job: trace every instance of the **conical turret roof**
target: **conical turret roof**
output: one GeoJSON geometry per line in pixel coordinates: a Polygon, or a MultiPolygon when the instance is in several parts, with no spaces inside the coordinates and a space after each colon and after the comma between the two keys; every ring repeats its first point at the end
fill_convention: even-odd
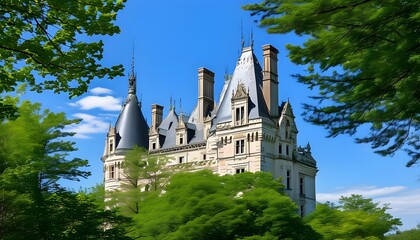
{"type": "Polygon", "coordinates": [[[122,109],[116,123],[115,127],[117,139],[116,146],[116,152],[120,151],[132,149],[134,145],[148,149],[148,145],[149,141],[148,137],[149,127],[147,123],[141,110],[141,104],[138,99],[136,95],[136,78],[134,74],[134,68],[132,65],[132,71],[129,77],[129,82],[128,95],[125,101],[122,109]]]}

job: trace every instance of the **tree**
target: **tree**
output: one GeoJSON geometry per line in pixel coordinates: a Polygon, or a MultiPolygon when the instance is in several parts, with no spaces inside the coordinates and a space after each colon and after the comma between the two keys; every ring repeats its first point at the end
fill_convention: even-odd
{"type": "MultiPolygon", "coordinates": [[[[103,43],[93,36],[102,35],[113,35],[121,31],[114,24],[117,12],[123,8],[125,0],[89,0],[69,1],[47,0],[2,0],[0,4],[0,26],[2,30],[0,36],[0,77],[1,81],[0,88],[0,93],[13,91],[19,83],[28,83],[32,90],[39,92],[48,89],[58,92],[69,92],[70,97],[78,96],[87,91],[88,85],[95,77],[102,78],[107,77],[112,78],[123,74],[122,65],[114,66],[110,68],[101,66],[99,62],[103,55],[103,43]]],[[[0,120],[9,117],[15,117],[16,109],[4,103],[0,97],[0,120]]]]}
{"type": "Polygon", "coordinates": [[[67,190],[60,186],[58,179],[77,180],[82,177],[86,177],[91,174],[79,168],[87,166],[88,162],[79,158],[69,158],[69,153],[75,151],[74,142],[63,140],[74,134],[63,131],[66,126],[76,123],[80,120],[68,120],[63,113],[53,113],[48,110],[42,111],[40,104],[24,101],[19,105],[17,98],[5,97],[6,103],[19,109],[19,117],[14,120],[8,120],[0,123],[0,239],[124,239],[124,228],[118,227],[128,220],[118,216],[114,212],[106,210],[99,205],[94,197],[83,193],[75,193],[67,190]],[[104,229],[105,221],[109,227],[104,229]]]}
{"type": "Polygon", "coordinates": [[[170,159],[162,155],[150,155],[146,149],[135,145],[132,150],[128,151],[124,159],[122,167],[123,171],[122,175],[121,188],[110,193],[107,203],[108,207],[113,207],[117,206],[121,215],[128,216],[132,216],[139,213],[141,203],[144,198],[148,196],[150,192],[154,192],[163,188],[169,180],[169,178],[174,172],[174,170],[166,166],[170,159]]]}
{"type": "Polygon", "coordinates": [[[351,1],[345,0],[330,1],[318,0],[313,1],[305,0],[298,1],[288,0],[267,0],[259,4],[253,4],[243,7],[255,14],[261,14],[260,26],[267,27],[268,33],[284,34],[291,32],[307,37],[303,45],[287,45],[291,62],[307,66],[308,75],[296,74],[295,76],[299,82],[306,84],[309,88],[318,90],[318,95],[312,97],[320,102],[314,105],[304,104],[306,120],[314,124],[324,126],[329,132],[329,137],[334,137],[340,134],[354,135],[361,127],[370,126],[369,134],[356,138],[356,143],[370,143],[375,152],[381,155],[393,155],[398,149],[404,149],[410,157],[407,167],[417,163],[420,157],[420,80],[420,32],[417,28],[420,24],[420,5],[415,1],[393,0],[378,1],[366,0],[351,1]]]}
{"type": "Polygon", "coordinates": [[[418,225],[416,229],[412,229],[404,231],[389,235],[385,238],[388,240],[397,240],[401,239],[408,240],[415,240],[420,239],[420,225],[418,225]]]}
{"type": "Polygon", "coordinates": [[[329,204],[318,204],[316,210],[305,218],[305,222],[311,226],[316,231],[322,235],[324,240],[335,239],[384,239],[384,235],[391,230],[396,230],[398,226],[402,225],[400,219],[394,218],[388,213],[385,212],[390,209],[386,204],[380,208],[378,203],[373,203],[372,199],[364,198],[360,195],[352,195],[349,197],[341,197],[339,201],[340,205],[336,206],[329,204]]]}
{"type": "Polygon", "coordinates": [[[147,239],[319,239],[320,235],[313,231],[309,226],[305,225],[297,213],[297,207],[288,197],[280,192],[283,188],[279,181],[273,180],[270,174],[261,172],[255,173],[245,173],[220,177],[208,170],[198,171],[199,172],[179,173],[172,176],[170,183],[161,191],[155,193],[154,197],[145,200],[139,214],[134,217],[136,234],[134,238],[147,239]]]}

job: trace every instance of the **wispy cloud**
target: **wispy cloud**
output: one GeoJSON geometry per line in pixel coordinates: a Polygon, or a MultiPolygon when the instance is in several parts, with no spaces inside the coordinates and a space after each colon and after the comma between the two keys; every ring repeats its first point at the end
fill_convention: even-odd
{"type": "Polygon", "coordinates": [[[74,103],[69,103],[70,106],[77,107],[83,110],[89,110],[97,108],[101,109],[105,111],[119,111],[121,108],[121,98],[116,98],[112,96],[88,96],[79,100],[74,103]]]}
{"type": "Polygon", "coordinates": [[[373,198],[374,197],[384,196],[396,193],[406,189],[406,187],[402,186],[398,186],[384,187],[380,188],[373,186],[364,186],[360,187],[356,187],[348,189],[345,189],[337,191],[330,193],[318,193],[317,196],[317,200],[321,202],[329,201],[332,202],[337,202],[341,196],[349,196],[352,194],[357,194],[362,195],[365,197],[373,198]]]}
{"type": "Polygon", "coordinates": [[[95,95],[108,95],[112,94],[113,91],[111,89],[99,87],[94,87],[96,88],[91,89],[89,92],[95,95]]]}
{"type": "Polygon", "coordinates": [[[415,228],[420,222],[420,189],[410,189],[404,186],[390,186],[386,187],[366,186],[356,187],[345,189],[340,189],[336,191],[327,193],[317,193],[317,201],[322,202],[330,201],[331,202],[337,202],[341,196],[349,196],[352,194],[358,194],[368,198],[372,198],[374,202],[379,202],[382,204],[390,204],[391,209],[387,211],[392,214],[394,217],[401,218],[403,224],[402,229],[408,229],[415,228]]]}
{"type": "Polygon", "coordinates": [[[66,131],[70,132],[74,132],[77,134],[73,137],[77,138],[86,139],[90,138],[90,134],[104,133],[108,131],[109,126],[109,122],[104,121],[104,119],[99,117],[88,114],[82,113],[78,113],[71,116],[78,118],[83,120],[78,124],[75,124],[71,125],[65,129],[66,131]]]}

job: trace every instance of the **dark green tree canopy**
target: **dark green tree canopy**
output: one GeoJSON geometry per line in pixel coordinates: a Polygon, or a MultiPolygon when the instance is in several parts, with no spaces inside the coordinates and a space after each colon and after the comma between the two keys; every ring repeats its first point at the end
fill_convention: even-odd
{"type": "MultiPolygon", "coordinates": [[[[84,0],[72,1],[50,0],[0,0],[0,11],[0,93],[13,91],[19,83],[27,82],[31,89],[39,92],[48,89],[58,92],[69,92],[70,97],[79,95],[86,92],[89,84],[95,77],[99,78],[121,76],[123,72],[122,65],[114,66],[110,68],[101,66],[100,62],[103,52],[103,43],[92,36],[99,35],[113,35],[121,31],[114,24],[117,12],[123,8],[123,3],[127,0],[84,0]]],[[[8,105],[4,106],[0,97],[0,117],[10,117],[16,111],[8,105]]]]}
{"type": "Polygon", "coordinates": [[[267,28],[268,33],[283,34],[293,32],[301,36],[309,36],[303,45],[287,45],[291,62],[307,66],[307,75],[296,74],[295,77],[310,88],[318,91],[317,95],[312,97],[320,102],[313,105],[305,104],[306,120],[329,130],[329,137],[345,134],[353,135],[361,126],[370,126],[370,133],[356,138],[357,143],[370,143],[375,152],[384,155],[393,155],[398,149],[405,149],[411,158],[407,166],[415,165],[420,156],[420,43],[420,4],[416,1],[394,0],[375,1],[371,0],[340,0],[336,1],[316,0],[267,0],[259,4],[246,5],[245,9],[261,15],[260,25],[267,28]]]}

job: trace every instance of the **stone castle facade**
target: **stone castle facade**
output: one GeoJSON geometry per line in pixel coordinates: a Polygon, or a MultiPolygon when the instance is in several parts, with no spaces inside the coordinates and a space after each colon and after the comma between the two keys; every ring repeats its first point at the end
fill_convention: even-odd
{"type": "Polygon", "coordinates": [[[254,54],[252,46],[243,48],[232,76],[226,78],[218,102],[214,97],[214,73],[206,68],[198,68],[198,100],[194,110],[190,116],[178,112],[171,106],[165,118],[163,112],[164,107],[156,104],[152,105],[152,119],[150,129],[142,113],[141,106],[136,95],[136,80],[133,70],[129,78],[129,91],[115,126],[110,128],[106,138],[104,153],[101,159],[104,163],[104,173],[105,189],[110,190],[118,188],[123,179],[122,164],[126,151],[131,149],[134,144],[147,148],[150,154],[164,154],[172,158],[172,165],[189,163],[196,169],[209,169],[220,175],[262,171],[269,172],[276,178],[282,177],[286,192],[299,207],[302,217],[315,209],[316,200],[315,193],[316,162],[312,156],[309,142],[306,147],[298,147],[297,142],[298,131],[290,101],[284,102],[279,106],[277,60],[278,49],[270,45],[263,45],[263,68],[254,54]]]}

